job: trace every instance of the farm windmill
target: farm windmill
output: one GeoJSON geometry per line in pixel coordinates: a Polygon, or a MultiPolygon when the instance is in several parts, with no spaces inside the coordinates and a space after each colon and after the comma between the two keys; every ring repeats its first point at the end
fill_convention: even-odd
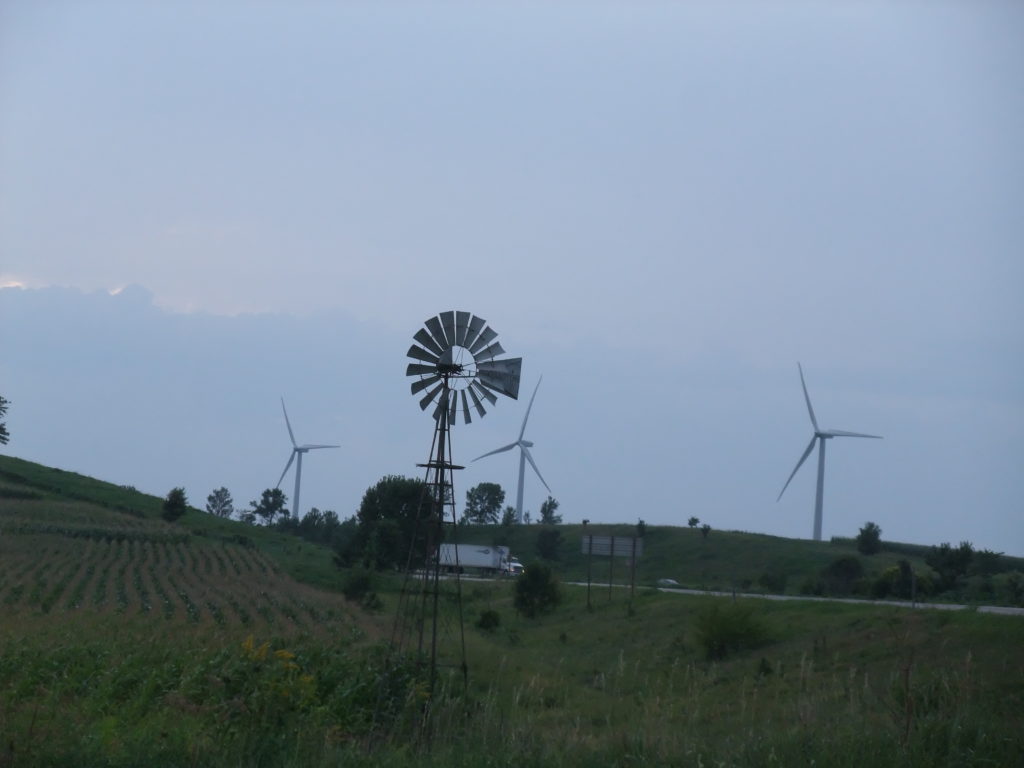
{"type": "Polygon", "coordinates": [[[550,494],[551,490],[541,474],[535,462],[529,449],[534,446],[533,442],[524,439],[527,421],[542,378],[542,376],[538,381],[524,417],[519,435],[516,441],[505,446],[496,449],[477,457],[474,461],[493,455],[511,450],[516,447],[520,449],[516,509],[516,522],[520,524],[523,522],[523,497],[525,466],[527,460],[544,486],[550,494]]]}
{"type": "Polygon", "coordinates": [[[302,463],[303,455],[311,450],[331,448],[339,448],[339,445],[312,444],[297,445],[294,435],[291,427],[284,401],[282,396],[281,402],[286,424],[293,449],[275,488],[279,488],[293,462],[296,462],[295,481],[295,487],[293,499],[293,515],[297,520],[301,518],[300,498],[302,463]]]}
{"type": "MultiPolygon", "coordinates": [[[[419,564],[413,562],[417,544],[414,539],[392,639],[392,648],[400,648],[415,635],[419,657],[425,657],[429,643],[430,681],[433,690],[437,663],[438,598],[440,585],[440,557],[436,556],[446,525],[456,530],[453,471],[464,468],[452,462],[450,433],[460,414],[467,425],[472,421],[471,408],[481,418],[486,412],[483,401],[496,405],[498,394],[518,399],[522,358],[497,359],[504,352],[495,333],[483,319],[468,312],[447,311],[427,320],[416,334],[406,356],[418,362],[408,364],[405,375],[417,378],[409,385],[412,395],[422,395],[418,403],[422,411],[433,405],[434,435],[429,462],[419,465],[426,469],[424,492],[417,515],[417,523],[426,542],[427,562],[423,564],[423,577],[415,580],[410,578],[419,564]],[[412,606],[414,586],[419,593],[416,606],[412,606]],[[430,636],[424,638],[429,612],[430,636]]],[[[466,675],[464,639],[462,635],[461,586],[457,576],[454,584],[459,592],[458,606],[462,673],[466,675]]]]}
{"type": "Polygon", "coordinates": [[[816,441],[818,445],[818,464],[813,537],[814,541],[820,541],[822,536],[823,489],[824,483],[825,453],[826,440],[836,437],[853,437],[882,439],[881,436],[838,430],[826,430],[819,428],[807,390],[801,366],[798,362],[801,383],[811,422],[814,430],[811,440],[786,482],[777,499],[777,503],[781,498],[790,482],[814,448],[816,441]]]}

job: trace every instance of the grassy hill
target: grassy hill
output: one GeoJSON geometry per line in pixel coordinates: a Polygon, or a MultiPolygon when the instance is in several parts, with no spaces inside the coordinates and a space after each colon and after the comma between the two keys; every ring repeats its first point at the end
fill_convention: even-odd
{"type": "MultiPolygon", "coordinates": [[[[386,655],[400,588],[396,576],[375,576],[380,610],[368,614],[337,594],[342,578],[325,549],[270,530],[217,519],[193,509],[173,525],[160,519],[160,499],[74,474],[0,456],[0,766],[263,765],[611,766],[660,765],[1024,765],[1019,713],[1024,710],[1024,618],[827,603],[781,603],[673,595],[643,585],[630,605],[623,589],[587,608],[585,589],[562,585],[562,605],[541,618],[527,619],[513,610],[514,581],[481,581],[461,584],[468,686],[462,684],[458,603],[450,583],[439,601],[440,685],[430,700],[422,667],[386,655]]],[[[851,547],[741,534],[650,528],[638,575],[641,585],[666,576],[697,586],[741,586],[777,562],[795,574],[814,571],[851,547]]],[[[562,569],[566,580],[586,577],[577,528],[563,528],[562,569]]],[[[512,550],[532,560],[537,526],[510,532],[512,550]]],[[[505,535],[490,528],[467,531],[467,536],[505,535]]]]}

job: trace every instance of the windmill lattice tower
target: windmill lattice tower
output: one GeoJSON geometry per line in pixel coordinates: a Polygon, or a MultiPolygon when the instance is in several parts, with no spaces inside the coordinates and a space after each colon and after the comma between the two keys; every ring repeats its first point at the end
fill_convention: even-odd
{"type": "Polygon", "coordinates": [[[413,395],[423,394],[419,402],[422,411],[433,405],[435,425],[429,461],[416,465],[425,469],[424,485],[416,517],[416,530],[409,549],[405,578],[391,638],[392,653],[412,653],[419,665],[429,665],[430,692],[435,690],[438,665],[439,632],[458,633],[458,644],[447,643],[445,649],[458,648],[458,659],[449,665],[459,667],[465,683],[468,676],[462,620],[461,587],[456,550],[454,585],[456,612],[452,618],[439,609],[442,586],[439,551],[442,540],[457,541],[457,520],[455,508],[454,470],[465,468],[452,462],[451,428],[461,415],[466,425],[472,422],[472,410],[481,418],[486,412],[483,401],[495,406],[498,394],[518,399],[522,358],[496,359],[505,352],[484,319],[463,311],[447,311],[427,320],[415,336],[406,356],[419,362],[409,364],[405,375],[417,377],[410,388],[413,395]]]}

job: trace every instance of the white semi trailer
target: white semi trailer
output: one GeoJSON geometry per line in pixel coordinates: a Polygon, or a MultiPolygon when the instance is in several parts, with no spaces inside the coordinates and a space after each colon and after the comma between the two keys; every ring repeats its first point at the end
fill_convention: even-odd
{"type": "Polygon", "coordinates": [[[447,572],[474,572],[492,575],[517,575],[522,572],[523,567],[516,558],[511,555],[508,547],[467,544],[442,543],[439,552],[441,570],[447,572]]]}

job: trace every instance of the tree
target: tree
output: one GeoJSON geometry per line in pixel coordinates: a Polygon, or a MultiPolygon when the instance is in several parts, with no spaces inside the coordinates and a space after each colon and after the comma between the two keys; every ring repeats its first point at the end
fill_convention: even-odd
{"type": "Polygon", "coordinates": [[[231,518],[234,512],[233,501],[230,492],[224,486],[213,491],[207,498],[206,511],[212,515],[223,518],[231,518]]]}
{"type": "Polygon", "coordinates": [[[562,598],[559,584],[551,568],[542,563],[531,563],[516,581],[514,604],[517,611],[529,618],[533,618],[541,614],[551,611],[560,603],[562,598]]]}
{"type": "Polygon", "coordinates": [[[931,547],[925,557],[925,561],[939,576],[938,591],[945,591],[954,588],[958,580],[966,575],[974,554],[973,545],[969,542],[963,541],[957,548],[953,548],[948,542],[942,544],[938,547],[931,547]]]}
{"type": "Polygon", "coordinates": [[[695,516],[691,516],[688,521],[688,526],[691,528],[696,528],[700,522],[699,518],[695,516]]]}
{"type": "Polygon", "coordinates": [[[562,517],[556,513],[559,506],[559,502],[551,496],[547,496],[549,497],[542,503],[540,511],[540,523],[546,525],[557,525],[562,523],[562,517]]]}
{"type": "Polygon", "coordinates": [[[357,529],[346,550],[338,553],[340,559],[361,560],[370,568],[405,568],[410,554],[410,549],[415,540],[419,547],[414,553],[414,565],[421,565],[426,558],[425,537],[416,535],[421,502],[426,498],[423,480],[394,475],[388,475],[366,490],[356,515],[357,529]]]}
{"type": "Polygon", "coordinates": [[[506,506],[502,514],[501,525],[507,527],[511,527],[517,523],[517,519],[516,508],[510,505],[511,506],[506,506]]]}
{"type": "Polygon", "coordinates": [[[878,525],[872,522],[867,522],[859,531],[856,540],[857,549],[862,554],[869,556],[878,553],[881,549],[881,536],[882,530],[878,525]]]}
{"type": "MultiPolygon", "coordinates": [[[[5,422],[0,421],[0,444],[7,444],[9,440],[9,434],[5,422]]],[[[0,419],[6,415],[10,401],[1,396],[0,397],[0,419]]]]}
{"type": "Polygon", "coordinates": [[[562,540],[562,534],[559,529],[552,527],[544,527],[538,533],[536,543],[537,552],[544,559],[550,561],[560,560],[562,540]]]}
{"type": "Polygon", "coordinates": [[[180,487],[175,487],[167,495],[162,506],[162,517],[170,523],[180,518],[187,511],[187,500],[184,488],[180,487]]]}
{"type": "Polygon", "coordinates": [[[705,522],[700,528],[701,533],[703,538],[707,538],[709,534],[712,529],[710,525],[705,522]]]}
{"type": "Polygon", "coordinates": [[[645,535],[646,531],[646,522],[642,519],[638,519],[636,526],[637,537],[642,539],[645,535]]]}
{"type": "Polygon", "coordinates": [[[289,513],[285,506],[287,499],[286,495],[279,488],[267,489],[263,491],[259,502],[254,501],[250,501],[250,506],[254,515],[262,519],[266,525],[272,525],[275,517],[279,514],[287,517],[289,513]]]}
{"type": "Polygon", "coordinates": [[[473,524],[496,524],[499,520],[499,515],[506,494],[499,484],[483,482],[466,492],[466,507],[461,521],[473,524]]]}

